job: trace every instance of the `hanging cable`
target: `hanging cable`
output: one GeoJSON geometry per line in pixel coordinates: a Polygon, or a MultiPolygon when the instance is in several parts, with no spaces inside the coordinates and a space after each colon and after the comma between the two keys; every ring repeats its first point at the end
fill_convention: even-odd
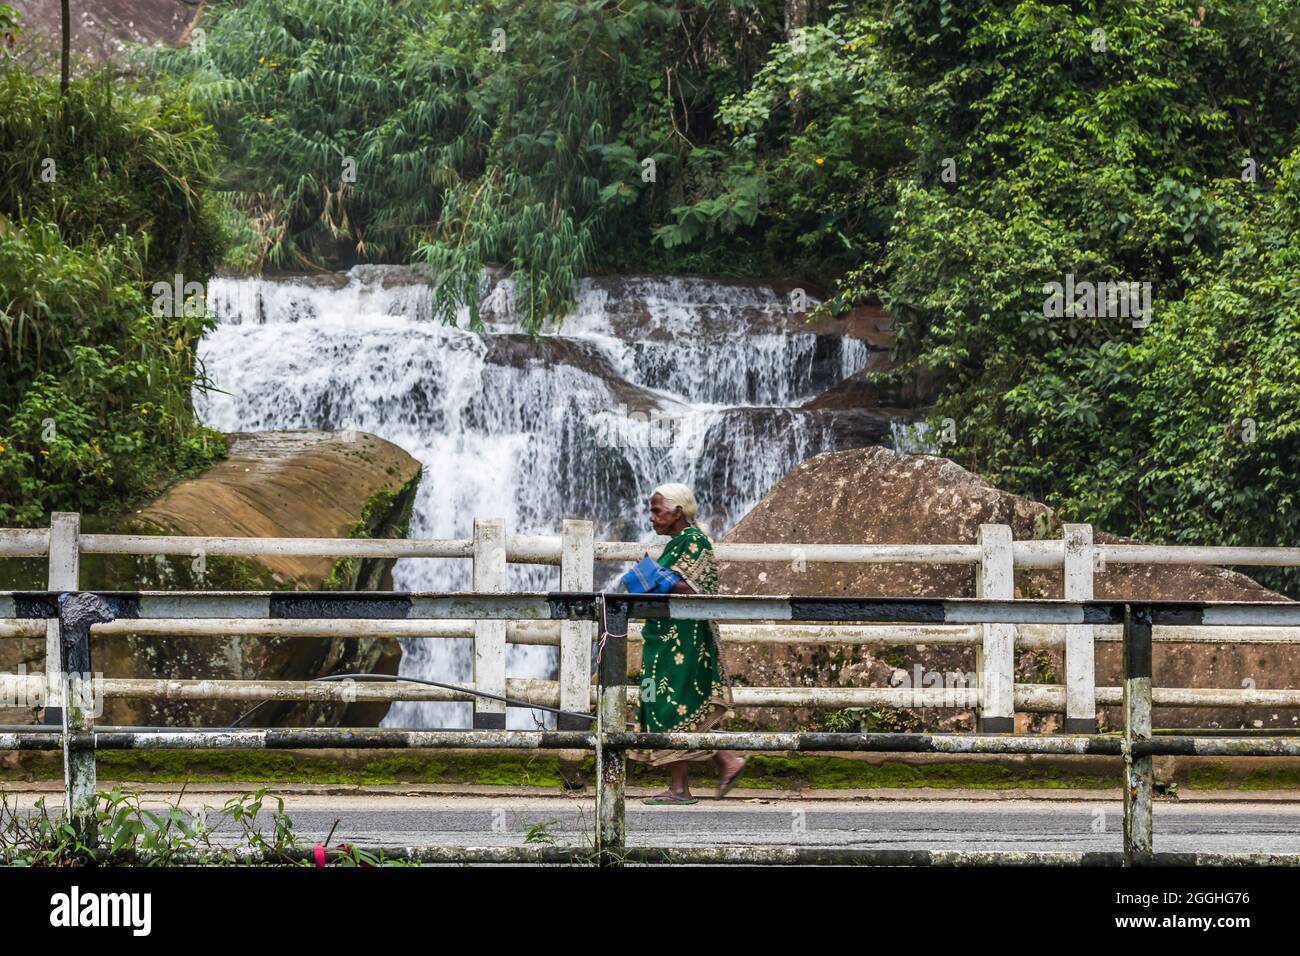
{"type": "Polygon", "coordinates": [[[600,594],[599,604],[600,612],[599,616],[600,632],[596,648],[596,662],[598,671],[601,658],[608,637],[623,638],[628,637],[628,630],[621,634],[611,634],[608,629],[606,609],[606,593],[602,590],[600,594]]]}

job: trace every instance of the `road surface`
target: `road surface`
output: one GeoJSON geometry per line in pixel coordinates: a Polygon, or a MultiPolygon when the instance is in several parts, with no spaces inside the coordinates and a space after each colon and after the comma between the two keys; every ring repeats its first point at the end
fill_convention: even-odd
{"type": "MultiPolygon", "coordinates": [[[[973,851],[1120,851],[1122,847],[1122,805],[1116,794],[1011,794],[986,791],[919,795],[895,791],[851,797],[751,796],[738,790],[721,802],[706,798],[687,808],[641,806],[639,793],[628,795],[627,828],[629,845],[677,847],[732,845],[806,846],[973,851]]],[[[508,792],[421,793],[398,787],[346,792],[287,790],[284,799],[293,830],[304,842],[319,842],[334,828],[331,843],[346,842],[363,847],[422,845],[521,845],[539,824],[547,837],[562,845],[589,846],[595,801],[591,796],[508,792]]],[[[1153,813],[1157,851],[1300,853],[1300,799],[1266,795],[1223,794],[1157,802],[1153,813]]],[[[211,790],[185,793],[181,804],[190,810],[221,807],[235,793],[211,790]]],[[[237,836],[238,826],[209,809],[206,817],[224,842],[237,836]]],[[[17,792],[11,783],[4,795],[11,807],[31,809],[39,793],[17,792]]],[[[175,801],[177,795],[153,788],[142,797],[149,808],[175,801]]],[[[257,823],[270,834],[272,801],[267,800],[257,823]]],[[[52,790],[43,794],[50,809],[61,806],[61,793],[52,790]]]]}

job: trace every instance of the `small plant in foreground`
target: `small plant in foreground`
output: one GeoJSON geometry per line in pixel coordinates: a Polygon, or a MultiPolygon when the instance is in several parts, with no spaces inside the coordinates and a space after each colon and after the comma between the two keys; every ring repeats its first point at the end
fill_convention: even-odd
{"type": "MultiPolygon", "coordinates": [[[[218,810],[206,806],[194,812],[181,807],[182,791],[173,802],[156,809],[144,807],[141,793],[118,788],[97,793],[95,817],[98,838],[94,847],[85,842],[63,810],[53,815],[41,797],[31,810],[22,810],[0,794],[0,863],[13,866],[130,865],[159,866],[193,863],[203,865],[313,865],[285,810],[283,798],[270,794],[263,788],[231,798],[218,810]],[[256,820],[269,799],[274,801],[271,832],[265,834],[256,820]]],[[[346,846],[329,861],[338,865],[400,865],[404,863],[346,846]]]]}

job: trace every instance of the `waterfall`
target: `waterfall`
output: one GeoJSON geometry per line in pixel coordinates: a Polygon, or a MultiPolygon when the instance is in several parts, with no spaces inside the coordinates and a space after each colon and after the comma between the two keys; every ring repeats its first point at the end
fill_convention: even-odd
{"type": "MultiPolygon", "coordinates": [[[[538,337],[527,335],[514,312],[509,279],[498,281],[485,296],[481,334],[433,320],[429,285],[415,271],[399,267],[364,266],[321,279],[211,279],[207,299],[218,324],[200,344],[199,357],[215,389],[194,396],[201,421],[224,432],[307,428],[364,430],[400,445],[424,465],[410,529],[414,538],[469,538],[474,517],[503,518],[509,533],[555,534],[566,516],[594,519],[598,538],[656,540],[645,518],[647,493],[658,483],[681,480],[696,489],[704,527],[718,535],[746,513],[794,464],[845,442],[830,413],[799,410],[797,405],[867,365],[869,347],[858,339],[806,331],[784,294],[769,286],[686,278],[589,279],[580,283],[574,312],[538,337]]],[[[450,681],[471,681],[472,651],[469,640],[404,640],[401,673],[450,681]]],[[[468,560],[402,559],[393,570],[395,588],[415,591],[469,590],[468,560]]],[[[468,727],[470,704],[404,702],[391,707],[386,726],[468,727]]],[[[556,648],[510,645],[506,669],[511,676],[555,676],[556,648]]],[[[508,585],[516,590],[558,588],[558,568],[510,565],[508,585]]],[[[532,727],[539,712],[510,708],[508,727],[532,727]]],[[[618,569],[598,565],[598,576],[618,569]]]]}

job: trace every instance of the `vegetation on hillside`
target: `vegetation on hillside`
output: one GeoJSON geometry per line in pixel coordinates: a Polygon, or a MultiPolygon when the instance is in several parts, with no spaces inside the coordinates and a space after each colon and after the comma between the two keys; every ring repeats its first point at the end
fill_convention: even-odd
{"type": "Polygon", "coordinates": [[[202,301],[171,300],[165,308],[151,292],[156,281],[173,286],[175,275],[208,277],[220,257],[223,239],[218,215],[204,196],[216,155],[216,140],[183,91],[139,89],[103,76],[72,81],[66,97],[60,97],[57,77],[35,77],[13,68],[0,69],[0,164],[8,171],[0,187],[0,498],[0,526],[39,524],[53,510],[112,511],[225,453],[224,439],[194,423],[191,388],[203,380],[193,352],[206,324],[202,301]]]}
{"type": "MultiPolygon", "coordinates": [[[[882,41],[910,89],[921,92],[909,123],[913,152],[883,256],[849,279],[850,294],[878,294],[899,321],[903,358],[942,377],[935,418],[952,418],[957,444],[943,450],[1001,486],[1043,500],[1073,518],[1153,541],[1267,545],[1300,543],[1300,471],[1300,254],[1296,198],[1300,163],[1300,7],[1291,2],[1232,2],[1208,10],[1173,1],[1084,3],[979,3],[943,14],[946,4],[895,4],[881,20],[882,41]],[[1069,276],[1075,281],[1149,283],[1150,309],[1141,317],[1102,307],[1057,316],[1045,292],[1069,276]],[[956,182],[946,183],[939,174],[948,158],[955,160],[956,182]]],[[[1300,582],[1295,573],[1255,574],[1279,587],[1300,582]]]]}
{"type": "Polygon", "coordinates": [[[215,7],[204,23],[204,42],[157,57],[155,69],[189,78],[231,153],[226,179],[253,226],[239,256],[247,267],[328,267],[362,261],[427,260],[438,276],[436,301],[448,319],[464,306],[476,317],[481,268],[490,262],[509,266],[517,280],[517,298],[533,327],[568,310],[577,276],[595,269],[693,266],[714,272],[734,268],[735,249],[719,247],[669,259],[652,232],[676,207],[706,196],[715,186],[699,156],[712,156],[720,98],[745,88],[780,31],[780,4],[729,4],[707,0],[688,5],[639,0],[521,4],[490,0],[472,6],[441,0],[249,0],[215,7]]]}

